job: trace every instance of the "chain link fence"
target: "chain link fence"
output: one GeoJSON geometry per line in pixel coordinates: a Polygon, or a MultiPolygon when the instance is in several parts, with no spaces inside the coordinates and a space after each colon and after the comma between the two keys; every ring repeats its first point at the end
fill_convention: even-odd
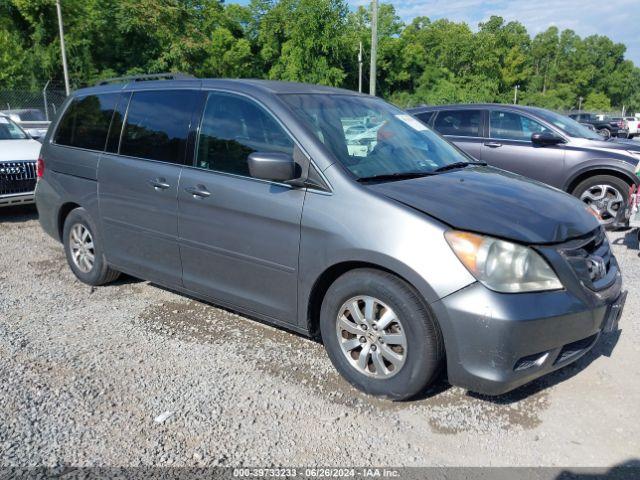
{"type": "Polygon", "coordinates": [[[4,90],[0,89],[0,111],[13,110],[34,109],[42,112],[42,117],[48,121],[54,120],[66,97],[64,89],[47,87],[40,91],[22,90],[4,90]]]}

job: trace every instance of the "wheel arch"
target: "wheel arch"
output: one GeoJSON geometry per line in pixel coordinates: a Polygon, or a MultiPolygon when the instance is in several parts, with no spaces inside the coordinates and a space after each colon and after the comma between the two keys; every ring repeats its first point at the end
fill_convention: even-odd
{"type": "MultiPolygon", "coordinates": [[[[320,312],[322,302],[330,286],[341,276],[350,271],[363,268],[376,270],[392,274],[405,282],[413,289],[424,304],[426,308],[429,308],[429,304],[425,298],[423,292],[410,279],[394,270],[379,264],[365,261],[344,261],[334,264],[324,270],[316,279],[311,288],[306,305],[306,326],[311,337],[318,340],[320,336],[319,332],[320,312]]],[[[434,321],[438,322],[434,315],[434,321]]]]}
{"type": "Polygon", "coordinates": [[[575,173],[566,184],[564,190],[571,194],[578,185],[583,181],[591,177],[599,175],[608,175],[616,177],[624,181],[630,185],[639,183],[638,177],[634,177],[631,173],[624,170],[624,169],[613,166],[600,166],[598,167],[590,167],[575,173]]]}
{"type": "Polygon", "coordinates": [[[77,208],[81,208],[81,205],[74,202],[66,202],[59,207],[57,222],[57,227],[58,238],[61,242],[63,237],[64,224],[70,212],[77,208]]]}

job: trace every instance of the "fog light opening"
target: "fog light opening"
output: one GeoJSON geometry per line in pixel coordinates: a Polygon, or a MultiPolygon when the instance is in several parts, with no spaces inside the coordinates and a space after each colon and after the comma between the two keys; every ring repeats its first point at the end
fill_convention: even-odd
{"type": "Polygon", "coordinates": [[[514,371],[520,371],[527,370],[533,368],[542,366],[548,357],[550,352],[543,352],[520,358],[516,363],[514,367],[514,371]]]}

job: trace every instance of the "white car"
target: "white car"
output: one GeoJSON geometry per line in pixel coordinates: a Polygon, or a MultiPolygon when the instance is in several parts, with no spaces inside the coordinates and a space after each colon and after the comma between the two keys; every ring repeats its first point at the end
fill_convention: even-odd
{"type": "Polygon", "coordinates": [[[34,193],[36,181],[36,165],[40,150],[41,144],[32,138],[20,127],[6,115],[0,114],[0,207],[14,205],[34,203],[34,193]]]}
{"type": "Polygon", "coordinates": [[[638,117],[625,117],[626,122],[628,126],[629,131],[628,134],[628,138],[633,138],[639,136],[640,136],[640,118],[638,117]]]}
{"type": "Polygon", "coordinates": [[[46,116],[41,110],[35,109],[17,109],[15,110],[6,110],[0,111],[0,114],[3,114],[7,116],[21,127],[33,138],[40,141],[44,138],[51,122],[47,120],[46,116]]]}

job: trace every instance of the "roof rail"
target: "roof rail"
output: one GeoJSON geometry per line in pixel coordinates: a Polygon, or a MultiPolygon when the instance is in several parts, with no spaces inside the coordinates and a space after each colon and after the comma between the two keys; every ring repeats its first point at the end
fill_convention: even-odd
{"type": "Polygon", "coordinates": [[[111,78],[99,81],[96,86],[106,85],[112,83],[137,82],[155,80],[167,80],[190,79],[194,79],[195,77],[188,74],[177,72],[166,72],[168,73],[149,74],[145,74],[126,76],[111,78]]]}

